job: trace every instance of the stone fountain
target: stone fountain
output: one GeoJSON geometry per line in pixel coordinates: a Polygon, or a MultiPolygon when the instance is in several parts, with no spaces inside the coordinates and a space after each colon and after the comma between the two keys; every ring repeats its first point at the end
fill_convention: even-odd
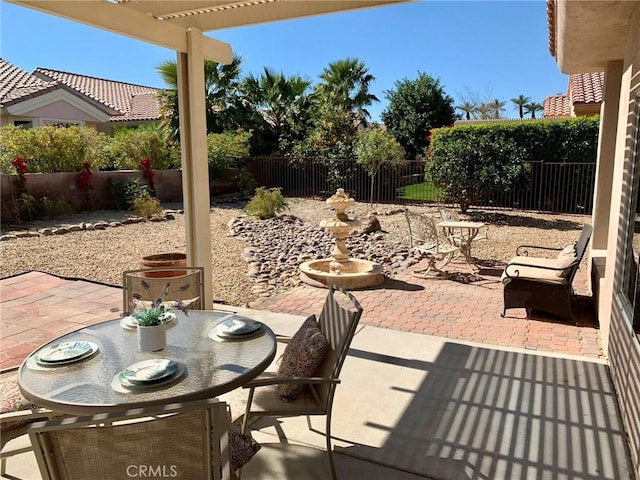
{"type": "Polygon", "coordinates": [[[376,286],[383,282],[382,266],[367,260],[349,258],[350,253],[346,246],[346,240],[350,233],[360,225],[360,220],[348,218],[346,210],[355,204],[355,200],[347,195],[340,187],[333,196],[327,199],[326,203],[334,209],[336,214],[335,218],[322,220],[320,226],[331,231],[335,239],[335,246],[331,254],[331,258],[309,261],[300,265],[301,275],[301,280],[307,284],[319,287],[324,287],[333,285],[348,289],[355,289],[376,286]]]}

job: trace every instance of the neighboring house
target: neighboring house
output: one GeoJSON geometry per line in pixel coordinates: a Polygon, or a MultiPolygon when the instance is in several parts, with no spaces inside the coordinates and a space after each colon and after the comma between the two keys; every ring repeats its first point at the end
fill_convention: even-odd
{"type": "Polygon", "coordinates": [[[563,118],[583,116],[591,116],[600,114],[600,108],[603,100],[604,78],[604,72],[590,73],[572,74],[569,78],[568,93],[565,95],[560,94],[547,97],[544,102],[544,118],[563,118]]]}
{"type": "Polygon", "coordinates": [[[27,127],[37,127],[47,125],[67,125],[72,124],[92,127],[112,135],[114,126],[136,126],[141,124],[157,122],[161,119],[160,110],[159,89],[43,68],[38,68],[32,73],[27,72],[0,58],[0,125],[11,124],[27,127]]]}

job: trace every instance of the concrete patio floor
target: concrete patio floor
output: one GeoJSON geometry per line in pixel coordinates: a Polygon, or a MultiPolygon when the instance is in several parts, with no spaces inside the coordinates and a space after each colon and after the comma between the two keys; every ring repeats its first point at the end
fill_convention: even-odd
{"type": "MultiPolygon", "coordinates": [[[[631,479],[626,445],[605,360],[601,356],[597,326],[588,303],[577,302],[577,319],[573,322],[541,317],[525,319],[524,312],[510,310],[508,318],[501,318],[501,287],[492,279],[468,285],[451,281],[415,279],[409,274],[385,281],[381,289],[354,292],[365,312],[346,362],[334,402],[333,437],[339,478],[400,479],[428,478],[442,480],[477,479],[631,479]]],[[[121,289],[81,280],[67,280],[36,271],[0,280],[1,365],[15,365],[42,343],[81,326],[117,317],[121,302],[121,289]]],[[[263,420],[253,426],[255,438],[264,446],[243,471],[243,479],[330,478],[324,445],[324,418],[312,419],[314,431],[308,431],[305,418],[263,420]]],[[[318,313],[327,291],[302,286],[278,296],[260,299],[252,307],[297,314],[318,313]]],[[[39,479],[32,455],[23,454],[8,461],[7,472],[16,478],[39,479]]],[[[287,314],[272,316],[269,324],[277,333],[293,333],[300,319],[287,314]]],[[[225,396],[235,417],[241,414],[245,391],[237,390],[225,396]]]]}

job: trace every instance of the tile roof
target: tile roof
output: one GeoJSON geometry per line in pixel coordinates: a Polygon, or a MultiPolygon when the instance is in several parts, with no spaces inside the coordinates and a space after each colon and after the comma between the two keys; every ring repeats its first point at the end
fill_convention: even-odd
{"type": "Polygon", "coordinates": [[[128,83],[54,70],[39,67],[33,73],[44,80],[56,81],[89,98],[119,113],[111,117],[109,121],[156,120],[160,118],[160,102],[156,96],[160,89],[128,83]]]}
{"type": "Polygon", "coordinates": [[[603,72],[598,72],[594,73],[574,74],[570,75],[569,88],[569,94],[573,103],[601,103],[603,100],[604,74],[603,72]]]}
{"type": "Polygon", "coordinates": [[[0,106],[8,105],[16,102],[36,95],[42,93],[56,89],[61,87],[55,82],[45,81],[0,58],[0,106]]]}
{"type": "Polygon", "coordinates": [[[570,117],[570,111],[569,96],[560,94],[546,97],[544,101],[544,118],[563,117],[570,117]]]}

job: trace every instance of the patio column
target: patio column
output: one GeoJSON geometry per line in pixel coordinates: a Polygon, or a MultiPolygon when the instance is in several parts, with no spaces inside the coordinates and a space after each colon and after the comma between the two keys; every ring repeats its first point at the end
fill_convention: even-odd
{"type": "Polygon", "coordinates": [[[187,32],[187,53],[177,53],[178,100],[180,125],[183,194],[186,236],[187,265],[204,267],[204,293],[203,306],[206,310],[213,308],[210,218],[209,180],[207,159],[204,68],[203,39],[201,31],[191,27],[187,32]]]}

